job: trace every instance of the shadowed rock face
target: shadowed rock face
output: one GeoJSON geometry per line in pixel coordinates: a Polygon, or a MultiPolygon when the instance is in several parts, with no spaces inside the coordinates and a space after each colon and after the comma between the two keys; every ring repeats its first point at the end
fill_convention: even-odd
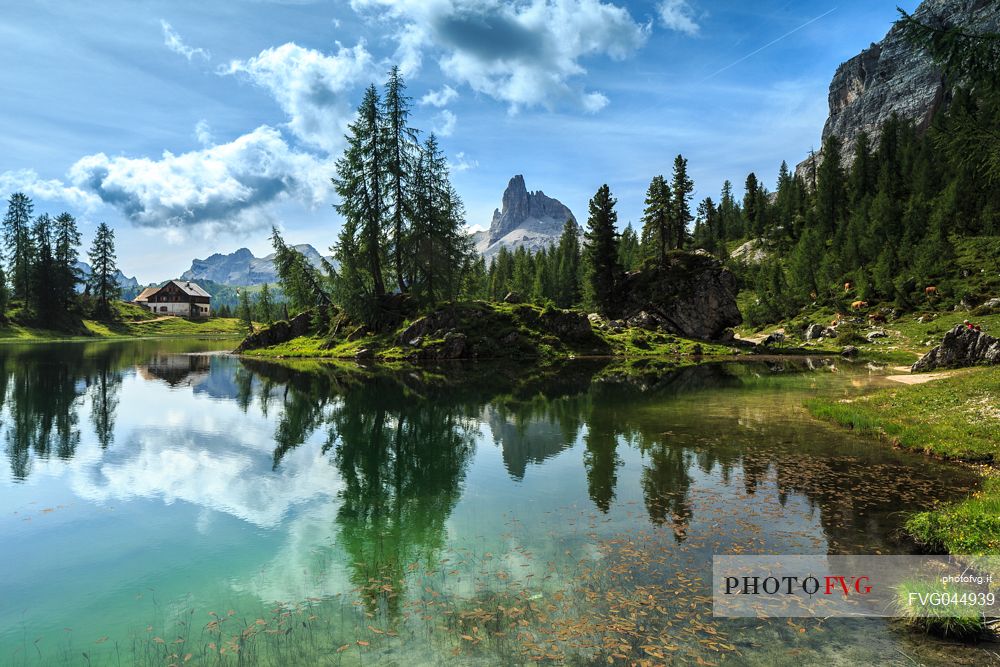
{"type": "Polygon", "coordinates": [[[981,364],[1000,364],[1000,339],[966,327],[960,324],[947,333],[941,343],[926,354],[912,366],[911,372],[922,372],[942,368],[950,368],[963,367],[981,364]]]}
{"type": "MultiPolygon", "coordinates": [[[[830,86],[829,97],[830,114],[823,128],[823,140],[834,134],[844,142],[843,152],[845,164],[852,162],[857,137],[866,131],[875,145],[879,140],[882,125],[895,114],[902,119],[913,121],[921,131],[927,128],[934,113],[946,102],[944,77],[924,50],[909,43],[895,24],[883,40],[871,46],[838,67],[830,86]]],[[[960,24],[976,31],[995,31],[1000,29],[1000,4],[994,0],[924,0],[914,14],[918,19],[934,23],[942,20],[948,24],[960,24]]],[[[811,161],[807,160],[797,166],[797,173],[808,180],[811,161]]]]}
{"type": "Polygon", "coordinates": [[[502,199],[502,209],[495,210],[489,232],[478,232],[474,238],[478,250],[487,257],[493,256],[502,245],[511,250],[522,245],[533,252],[556,242],[566,221],[576,219],[570,209],[556,199],[546,196],[542,191],[532,192],[527,191],[523,176],[517,174],[509,182],[502,199]]]}
{"type": "Polygon", "coordinates": [[[742,317],[736,302],[738,288],[735,276],[713,257],[699,253],[672,252],[665,268],[652,268],[628,274],[621,285],[622,304],[618,316],[628,320],[643,312],[649,313],[667,329],[676,334],[691,338],[707,340],[718,340],[726,337],[726,330],[742,323],[742,317]]]}

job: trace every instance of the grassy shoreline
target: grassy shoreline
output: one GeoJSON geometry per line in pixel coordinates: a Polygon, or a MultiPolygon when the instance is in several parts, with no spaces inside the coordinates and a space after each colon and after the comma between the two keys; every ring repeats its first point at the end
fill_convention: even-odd
{"type": "Polygon", "coordinates": [[[0,325],[0,345],[5,344],[70,342],[80,342],[137,338],[213,337],[237,338],[243,336],[240,321],[234,318],[213,318],[206,320],[190,320],[178,317],[162,319],[106,322],[93,320],[82,320],[82,330],[87,334],[47,329],[11,322],[0,325]]]}
{"type": "Polygon", "coordinates": [[[912,516],[906,523],[906,531],[925,549],[963,555],[1000,555],[1000,471],[995,467],[1000,461],[1000,405],[996,402],[1000,393],[1000,367],[971,368],[924,384],[882,389],[855,399],[832,400],[818,399],[807,402],[807,408],[815,416],[889,442],[895,446],[957,462],[976,464],[986,478],[982,488],[963,501],[939,506],[912,516]]]}

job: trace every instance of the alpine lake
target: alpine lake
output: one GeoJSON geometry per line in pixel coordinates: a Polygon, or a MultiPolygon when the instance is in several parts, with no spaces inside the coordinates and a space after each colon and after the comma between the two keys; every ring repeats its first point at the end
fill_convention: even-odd
{"type": "Polygon", "coordinates": [[[839,359],[758,359],[686,366],[579,359],[554,367],[473,364],[385,367],[303,361],[267,362],[230,356],[233,340],[139,340],[130,342],[0,345],[0,435],[6,464],[0,477],[0,661],[1,665],[462,665],[553,664],[842,665],[985,664],[996,658],[996,645],[965,645],[916,635],[889,619],[724,619],[711,616],[712,554],[868,554],[908,552],[899,531],[907,513],[966,496],[979,484],[974,472],[859,437],[809,417],[802,403],[813,396],[851,397],[886,382],[883,369],[839,359]]]}

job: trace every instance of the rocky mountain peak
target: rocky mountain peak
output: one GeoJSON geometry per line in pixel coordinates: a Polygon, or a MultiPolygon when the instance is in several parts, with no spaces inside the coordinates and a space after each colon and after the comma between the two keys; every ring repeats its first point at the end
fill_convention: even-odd
{"type": "MultiPolygon", "coordinates": [[[[899,25],[893,25],[883,40],[870,46],[838,67],[829,89],[829,116],[823,128],[822,139],[834,135],[842,140],[845,165],[851,162],[858,137],[863,132],[868,134],[873,144],[877,144],[884,124],[894,115],[914,122],[919,130],[926,129],[936,111],[945,103],[945,83],[943,75],[926,52],[907,41],[899,25]]],[[[978,32],[1000,30],[1000,4],[994,0],[924,0],[913,14],[921,20],[963,25],[978,32]]],[[[806,178],[811,170],[810,160],[805,160],[796,171],[806,178]]]]}
{"type": "Polygon", "coordinates": [[[511,249],[524,245],[533,251],[552,243],[558,238],[566,221],[576,219],[571,210],[558,200],[547,196],[540,190],[532,192],[528,191],[523,175],[515,175],[510,179],[502,197],[502,208],[494,211],[489,231],[476,237],[477,246],[482,254],[493,255],[502,244],[511,249]]]}

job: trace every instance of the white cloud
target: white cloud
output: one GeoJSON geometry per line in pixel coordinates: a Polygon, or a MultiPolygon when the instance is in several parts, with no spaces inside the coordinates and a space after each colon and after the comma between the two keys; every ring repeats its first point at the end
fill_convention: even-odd
{"type": "Polygon", "coordinates": [[[454,132],[455,127],[457,123],[457,116],[449,110],[445,109],[435,116],[435,120],[434,133],[441,137],[450,137],[454,132]]]}
{"type": "Polygon", "coordinates": [[[105,203],[116,207],[138,227],[174,228],[202,225],[213,232],[244,233],[264,226],[271,221],[266,206],[291,196],[312,206],[320,204],[329,194],[329,178],[333,167],[308,153],[292,149],[274,127],[262,126],[230,142],[176,155],[165,151],[160,159],[113,157],[100,153],[82,158],[70,168],[69,177],[76,188],[94,194],[105,203]]]}
{"type": "Polygon", "coordinates": [[[442,70],[451,79],[509,104],[512,110],[536,106],[554,107],[561,104],[571,104],[593,112],[607,104],[607,98],[599,93],[585,91],[575,80],[587,72],[580,63],[583,58],[603,55],[615,59],[623,59],[642,46],[648,37],[650,27],[636,22],[624,7],[600,0],[534,0],[517,4],[495,0],[476,2],[469,0],[352,0],[352,7],[378,20],[398,22],[397,39],[411,52],[418,43],[422,49],[437,49],[442,70]]]}
{"type": "Polygon", "coordinates": [[[206,61],[211,59],[211,54],[207,49],[192,47],[186,44],[180,36],[166,20],[160,20],[164,38],[164,45],[170,50],[184,57],[190,62],[196,55],[206,61]]]}
{"type": "Polygon", "coordinates": [[[49,201],[61,201],[73,207],[80,207],[91,210],[101,202],[99,197],[78,187],[69,185],[58,179],[42,179],[34,169],[22,169],[0,173],[0,195],[6,195],[15,192],[23,192],[31,197],[49,201]]]}
{"type": "Polygon", "coordinates": [[[197,140],[203,147],[208,147],[214,144],[214,140],[208,120],[202,119],[196,123],[194,135],[197,140]]]}
{"type": "Polygon", "coordinates": [[[479,164],[477,160],[469,160],[464,152],[459,152],[455,154],[454,161],[449,161],[449,169],[453,172],[462,172],[477,168],[479,164]]]}
{"type": "Polygon", "coordinates": [[[444,107],[453,101],[458,98],[458,93],[450,86],[446,85],[439,90],[429,92],[420,99],[419,103],[424,106],[444,107]]]}
{"type": "Polygon", "coordinates": [[[245,61],[233,60],[219,72],[225,75],[244,75],[251,81],[269,92],[289,118],[288,127],[297,138],[309,145],[331,153],[337,152],[342,145],[347,125],[353,117],[354,105],[347,91],[352,91],[360,84],[365,84],[378,77],[372,57],[362,42],[351,48],[339,46],[336,54],[329,55],[291,43],[264,50],[260,54],[245,61]]]}
{"type": "Polygon", "coordinates": [[[664,26],[672,30],[684,33],[691,36],[697,35],[700,31],[700,27],[694,16],[694,10],[687,0],[662,0],[657,7],[660,18],[664,26]]]}

